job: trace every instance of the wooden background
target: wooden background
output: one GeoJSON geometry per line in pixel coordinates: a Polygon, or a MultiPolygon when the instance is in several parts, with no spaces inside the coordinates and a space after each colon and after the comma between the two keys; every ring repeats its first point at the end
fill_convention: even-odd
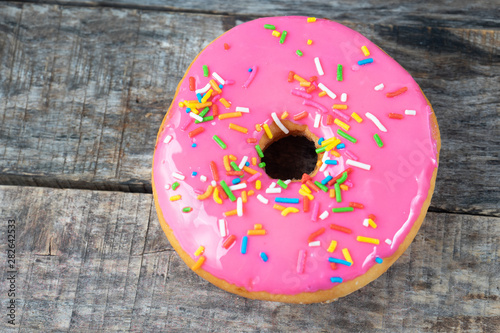
{"type": "Polygon", "coordinates": [[[322,331],[377,332],[414,331],[495,332],[500,326],[500,180],[499,162],[500,140],[500,21],[497,1],[333,1],[312,0],[301,2],[242,0],[184,1],[132,0],[82,1],[50,1],[0,2],[0,279],[0,332],[132,331],[137,332],[181,331],[201,332],[322,331]],[[159,227],[151,194],[150,169],[157,130],[186,67],[205,45],[231,27],[254,18],[275,15],[298,15],[326,17],[358,30],[390,54],[413,75],[433,105],[441,128],[442,150],[436,190],[425,223],[408,251],[381,277],[364,288],[332,304],[294,305],[249,300],[221,291],[192,273],[173,251],[159,227]],[[6,235],[8,218],[15,218],[17,239],[16,326],[7,325],[6,235]]]}

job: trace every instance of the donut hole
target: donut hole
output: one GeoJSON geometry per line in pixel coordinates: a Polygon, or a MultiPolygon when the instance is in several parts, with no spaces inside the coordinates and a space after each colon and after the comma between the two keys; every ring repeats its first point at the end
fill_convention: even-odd
{"type": "Polygon", "coordinates": [[[311,174],[315,171],[318,159],[318,155],[315,151],[315,143],[303,134],[299,132],[283,137],[279,138],[275,141],[271,142],[265,149],[262,161],[266,163],[265,170],[268,176],[274,179],[279,179],[283,180],[292,179],[300,179],[304,173],[311,174]]]}

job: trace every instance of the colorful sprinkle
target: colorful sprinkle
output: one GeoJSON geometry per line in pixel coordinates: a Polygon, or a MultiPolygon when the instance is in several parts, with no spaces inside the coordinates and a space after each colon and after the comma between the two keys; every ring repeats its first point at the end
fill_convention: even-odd
{"type": "Polygon", "coordinates": [[[290,198],[280,197],[276,197],[275,200],[276,203],[283,203],[298,204],[299,202],[299,198],[290,198]]]}
{"type": "Polygon", "coordinates": [[[303,56],[303,52],[302,51],[298,49],[297,51],[296,49],[296,54],[299,56],[303,56]]]}
{"type": "Polygon", "coordinates": [[[194,255],[197,256],[202,255],[205,249],[205,247],[203,246],[199,246],[197,250],[195,251],[194,255]]]}
{"type": "Polygon", "coordinates": [[[342,283],[343,281],[344,280],[340,277],[330,277],[330,281],[333,283],[342,283]]]}
{"type": "Polygon", "coordinates": [[[408,115],[415,116],[416,114],[416,110],[405,110],[405,114],[408,115]]]}
{"type": "Polygon", "coordinates": [[[364,114],[366,115],[366,117],[370,119],[377,127],[380,131],[385,132],[387,132],[387,130],[377,117],[369,112],[368,112],[364,114]]]}
{"type": "Polygon", "coordinates": [[[191,212],[192,210],[192,208],[190,207],[184,207],[182,210],[182,212],[187,213],[191,212]]]}
{"type": "Polygon", "coordinates": [[[206,258],[203,256],[201,256],[191,268],[194,271],[199,269],[203,264],[206,258]]]}
{"type": "Polygon", "coordinates": [[[304,271],[306,258],[307,252],[304,250],[300,250],[298,255],[297,266],[297,272],[298,274],[302,274],[304,271]]]}
{"type": "Polygon", "coordinates": [[[347,248],[343,248],[345,249],[342,249],[342,252],[346,261],[351,262],[349,263],[353,264],[353,261],[348,249],[347,248]]]}
{"type": "Polygon", "coordinates": [[[268,257],[266,253],[264,252],[260,252],[260,256],[263,261],[266,262],[268,261],[268,257]]]}
{"type": "Polygon", "coordinates": [[[275,25],[268,24],[264,24],[264,27],[265,29],[274,30],[276,29],[275,25]]]}
{"type": "Polygon", "coordinates": [[[307,20],[308,23],[311,23],[316,22],[316,18],[314,17],[308,17],[307,20]]]}
{"type": "Polygon", "coordinates": [[[365,170],[369,170],[371,169],[371,165],[363,163],[349,159],[346,162],[346,164],[352,166],[360,168],[365,170]]]}
{"type": "Polygon", "coordinates": [[[322,91],[326,92],[326,93],[330,98],[335,99],[337,97],[336,94],[335,94],[328,88],[322,83],[319,83],[318,86],[322,91]]]}
{"type": "Polygon", "coordinates": [[[337,241],[333,240],[332,240],[327,250],[328,252],[333,253],[335,250],[337,245],[337,241]]]}
{"type": "Polygon", "coordinates": [[[227,147],[227,145],[216,135],[215,135],[212,137],[215,142],[223,149],[226,149],[227,147]]]}
{"type": "Polygon", "coordinates": [[[181,199],[181,195],[175,195],[171,197],[168,199],[171,201],[177,201],[181,199]]]}
{"type": "Polygon", "coordinates": [[[353,207],[338,207],[336,208],[332,208],[332,212],[337,213],[347,212],[351,212],[355,210],[354,209],[353,207]]]}
{"type": "Polygon", "coordinates": [[[330,227],[333,230],[339,231],[344,233],[351,234],[352,232],[352,230],[348,228],[334,224],[331,224],[330,227]]]}
{"type": "Polygon", "coordinates": [[[174,182],[172,185],[172,190],[174,190],[174,191],[181,185],[177,182],[174,182]]]}
{"type": "Polygon", "coordinates": [[[340,64],[338,64],[337,67],[337,81],[343,81],[343,66],[340,64]]]}
{"type": "Polygon", "coordinates": [[[232,202],[236,201],[236,198],[229,187],[228,187],[227,183],[223,180],[221,180],[220,183],[225,193],[226,193],[230,200],[232,202]]]}
{"type": "Polygon", "coordinates": [[[349,262],[348,261],[336,258],[329,257],[328,260],[328,261],[332,263],[341,264],[346,266],[350,266],[353,265],[349,262]]]}
{"type": "Polygon", "coordinates": [[[377,245],[380,243],[378,239],[367,237],[361,236],[357,236],[356,240],[359,242],[369,243],[377,245]]]}
{"type": "Polygon", "coordinates": [[[248,237],[243,235],[242,240],[240,251],[242,254],[246,254],[247,253],[248,237]]]}
{"type": "Polygon", "coordinates": [[[404,117],[404,115],[396,113],[389,113],[388,116],[389,118],[394,119],[403,119],[404,117]]]}
{"type": "Polygon", "coordinates": [[[364,44],[361,48],[362,53],[363,51],[364,56],[369,56],[370,54],[369,50],[368,49],[364,44]]]}
{"type": "Polygon", "coordinates": [[[402,94],[408,90],[408,88],[407,87],[403,87],[393,92],[390,92],[386,94],[386,97],[391,98],[395,97],[402,94]]]}
{"type": "Polygon", "coordinates": [[[281,35],[281,33],[279,31],[275,30],[272,32],[272,36],[276,37],[280,37],[281,35]]]}
{"type": "Polygon", "coordinates": [[[259,157],[262,158],[264,157],[264,155],[259,145],[256,145],[255,148],[259,157]]]}
{"type": "Polygon", "coordinates": [[[373,137],[376,142],[378,146],[378,147],[382,148],[384,145],[384,144],[381,139],[379,135],[378,134],[374,134],[374,136],[373,137]]]}
{"type": "Polygon", "coordinates": [[[373,58],[369,58],[361,60],[358,61],[358,65],[364,65],[368,64],[373,63],[373,58]]]}
{"type": "Polygon", "coordinates": [[[357,141],[357,139],[346,133],[340,129],[337,130],[337,134],[338,134],[344,138],[354,143],[358,142],[357,141]]]}
{"type": "Polygon", "coordinates": [[[203,68],[204,77],[208,77],[209,75],[209,70],[207,65],[204,65],[202,66],[203,68]]]}
{"type": "Polygon", "coordinates": [[[280,130],[286,134],[290,133],[289,132],[289,131],[283,124],[280,120],[275,112],[274,111],[271,115],[272,118],[275,123],[280,129],[280,130]]]}
{"type": "Polygon", "coordinates": [[[226,249],[227,249],[236,241],[236,237],[235,235],[231,235],[223,242],[222,246],[226,249]]]}
{"type": "Polygon", "coordinates": [[[381,264],[383,263],[383,259],[379,257],[376,257],[375,260],[376,263],[381,264]]]}
{"type": "Polygon", "coordinates": [[[279,40],[280,44],[283,44],[285,41],[287,35],[287,31],[283,31],[281,35],[280,42],[279,40]]]}

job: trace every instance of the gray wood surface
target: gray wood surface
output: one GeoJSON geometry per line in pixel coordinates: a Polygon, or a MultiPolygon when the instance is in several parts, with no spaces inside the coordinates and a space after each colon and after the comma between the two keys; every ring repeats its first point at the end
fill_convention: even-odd
{"type": "MultiPolygon", "coordinates": [[[[200,278],[187,267],[172,250],[159,226],[150,194],[4,186],[0,190],[0,217],[16,219],[18,280],[19,300],[17,314],[23,332],[50,331],[131,331],[138,332],[169,331],[217,332],[298,331],[357,331],[361,332],[432,331],[494,332],[500,325],[500,270],[498,264],[500,236],[500,218],[442,213],[429,213],[414,242],[406,253],[380,278],[358,291],[332,304],[295,305],[248,300],[223,291],[200,278]]],[[[0,331],[13,332],[2,319],[0,331]]],[[[7,284],[0,282],[0,295],[5,296],[7,284]]],[[[0,263],[5,263],[6,252],[1,250],[0,263]]],[[[1,228],[1,240],[6,239],[5,228],[1,228]]],[[[0,307],[5,308],[3,299],[0,307]]]]}
{"type": "MultiPolygon", "coordinates": [[[[150,169],[156,133],[183,72],[199,51],[222,32],[250,17],[207,14],[85,7],[0,3],[0,155],[0,184],[129,191],[151,193],[150,169]]],[[[366,35],[402,64],[415,78],[432,103],[439,121],[443,143],[436,190],[431,206],[432,210],[500,216],[499,167],[500,59],[500,30],[460,28],[438,28],[374,24],[347,21],[342,22],[366,35]]]]}

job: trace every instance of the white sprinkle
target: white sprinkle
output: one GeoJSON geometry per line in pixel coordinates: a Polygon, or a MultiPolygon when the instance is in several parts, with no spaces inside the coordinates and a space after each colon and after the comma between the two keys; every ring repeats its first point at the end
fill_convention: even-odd
{"type": "Polygon", "coordinates": [[[317,247],[321,245],[321,242],[319,241],[312,241],[314,242],[310,242],[309,245],[311,247],[317,247]]]}
{"type": "Polygon", "coordinates": [[[276,184],[277,186],[276,182],[272,182],[269,186],[269,188],[275,188],[276,184]]]}
{"type": "Polygon", "coordinates": [[[283,124],[280,120],[275,112],[274,111],[271,115],[274,121],[279,128],[286,134],[290,133],[289,132],[289,131],[283,124]]]}
{"type": "Polygon", "coordinates": [[[167,191],[168,190],[171,188],[171,185],[169,184],[165,184],[164,187],[167,191]]]}
{"type": "Polygon", "coordinates": [[[289,184],[290,184],[292,180],[290,179],[286,180],[283,182],[288,185],[289,184]]]}
{"type": "Polygon", "coordinates": [[[267,194],[272,194],[281,193],[282,188],[280,187],[277,187],[273,188],[267,188],[265,192],[267,194]]]}
{"type": "Polygon", "coordinates": [[[245,107],[236,107],[236,112],[240,112],[249,113],[249,108],[245,107]]]}
{"type": "Polygon", "coordinates": [[[258,193],[257,198],[261,203],[266,204],[267,204],[269,200],[265,198],[265,197],[260,194],[259,195],[258,193]]]}
{"type": "Polygon", "coordinates": [[[405,113],[406,115],[410,115],[415,116],[416,114],[416,110],[405,110],[405,113]]]}
{"type": "Polygon", "coordinates": [[[368,219],[364,219],[363,222],[363,226],[368,227],[369,227],[369,223],[368,219]]]}
{"type": "Polygon", "coordinates": [[[363,163],[349,159],[346,162],[347,166],[348,165],[354,166],[365,170],[370,170],[371,166],[371,165],[363,163]]]}
{"type": "Polygon", "coordinates": [[[324,72],[321,65],[320,61],[318,57],[315,57],[314,60],[316,67],[317,70],[319,75],[322,76],[324,75],[324,72]]]}
{"type": "Polygon", "coordinates": [[[171,135],[167,135],[164,139],[164,140],[163,142],[167,144],[171,142],[172,138],[172,137],[171,135]]]}
{"type": "Polygon", "coordinates": [[[329,176],[330,175],[329,171],[324,171],[324,176],[325,178],[329,176]]]}
{"type": "Polygon", "coordinates": [[[364,114],[379,128],[377,129],[381,130],[383,132],[387,132],[387,129],[382,124],[377,117],[372,114],[368,112],[364,114]]]}
{"type": "Polygon", "coordinates": [[[216,187],[217,184],[215,180],[212,180],[211,183],[212,186],[215,187],[216,187]]]}
{"type": "Polygon", "coordinates": [[[214,72],[212,72],[212,76],[221,84],[223,85],[225,84],[225,80],[221,78],[221,77],[218,73],[214,72]]]}
{"type": "Polygon", "coordinates": [[[328,153],[325,153],[323,156],[322,161],[323,163],[327,160],[329,159],[328,153]]]}
{"type": "Polygon", "coordinates": [[[223,219],[219,219],[219,225],[220,233],[221,237],[223,237],[227,236],[226,225],[226,221],[223,219]]]}
{"type": "Polygon", "coordinates": [[[328,88],[322,83],[319,83],[318,86],[321,90],[327,93],[327,95],[333,99],[337,98],[336,97],[336,95],[328,88]]]}
{"type": "Polygon", "coordinates": [[[341,102],[346,102],[347,100],[347,95],[346,93],[342,93],[341,96],[341,102]]]}
{"type": "Polygon", "coordinates": [[[207,181],[207,177],[203,175],[200,176],[200,181],[205,182],[207,181]]]}
{"type": "Polygon", "coordinates": [[[329,215],[328,211],[325,210],[319,217],[321,220],[325,220],[329,215]]]}
{"type": "Polygon", "coordinates": [[[382,88],[384,88],[384,84],[382,83],[381,83],[373,88],[377,91],[384,89],[382,88]]]}
{"type": "MultiPolygon", "coordinates": [[[[319,171],[321,172],[325,171],[328,166],[326,163],[323,163],[320,168],[319,171]]],[[[327,155],[326,153],[323,155],[327,155]]]]}
{"type": "Polygon", "coordinates": [[[242,199],[243,198],[239,197],[237,199],[237,216],[242,217],[243,215],[243,204],[242,199]]]}
{"type": "Polygon", "coordinates": [[[202,94],[206,92],[210,89],[211,86],[210,83],[206,83],[208,84],[205,87],[195,90],[195,93],[197,94],[199,94],[197,93],[202,94]]]}
{"type": "Polygon", "coordinates": [[[203,122],[203,117],[200,116],[192,112],[190,112],[189,115],[192,119],[193,118],[198,121],[203,122]]]}
{"type": "Polygon", "coordinates": [[[238,184],[229,186],[230,190],[233,191],[247,188],[247,184],[245,183],[240,183],[238,184]]]}
{"type": "Polygon", "coordinates": [[[178,172],[174,172],[172,173],[172,177],[173,177],[180,180],[184,180],[185,178],[185,176],[178,172]]]}
{"type": "Polygon", "coordinates": [[[389,239],[386,239],[385,242],[386,244],[391,245],[392,243],[393,242],[389,239]]]}
{"type": "Polygon", "coordinates": [[[314,128],[318,128],[320,124],[321,120],[321,114],[317,113],[315,117],[314,123],[313,127],[314,125],[314,128]]]}
{"type": "Polygon", "coordinates": [[[238,167],[240,168],[238,169],[243,169],[244,166],[248,159],[248,156],[244,156],[241,161],[238,167]]]}

